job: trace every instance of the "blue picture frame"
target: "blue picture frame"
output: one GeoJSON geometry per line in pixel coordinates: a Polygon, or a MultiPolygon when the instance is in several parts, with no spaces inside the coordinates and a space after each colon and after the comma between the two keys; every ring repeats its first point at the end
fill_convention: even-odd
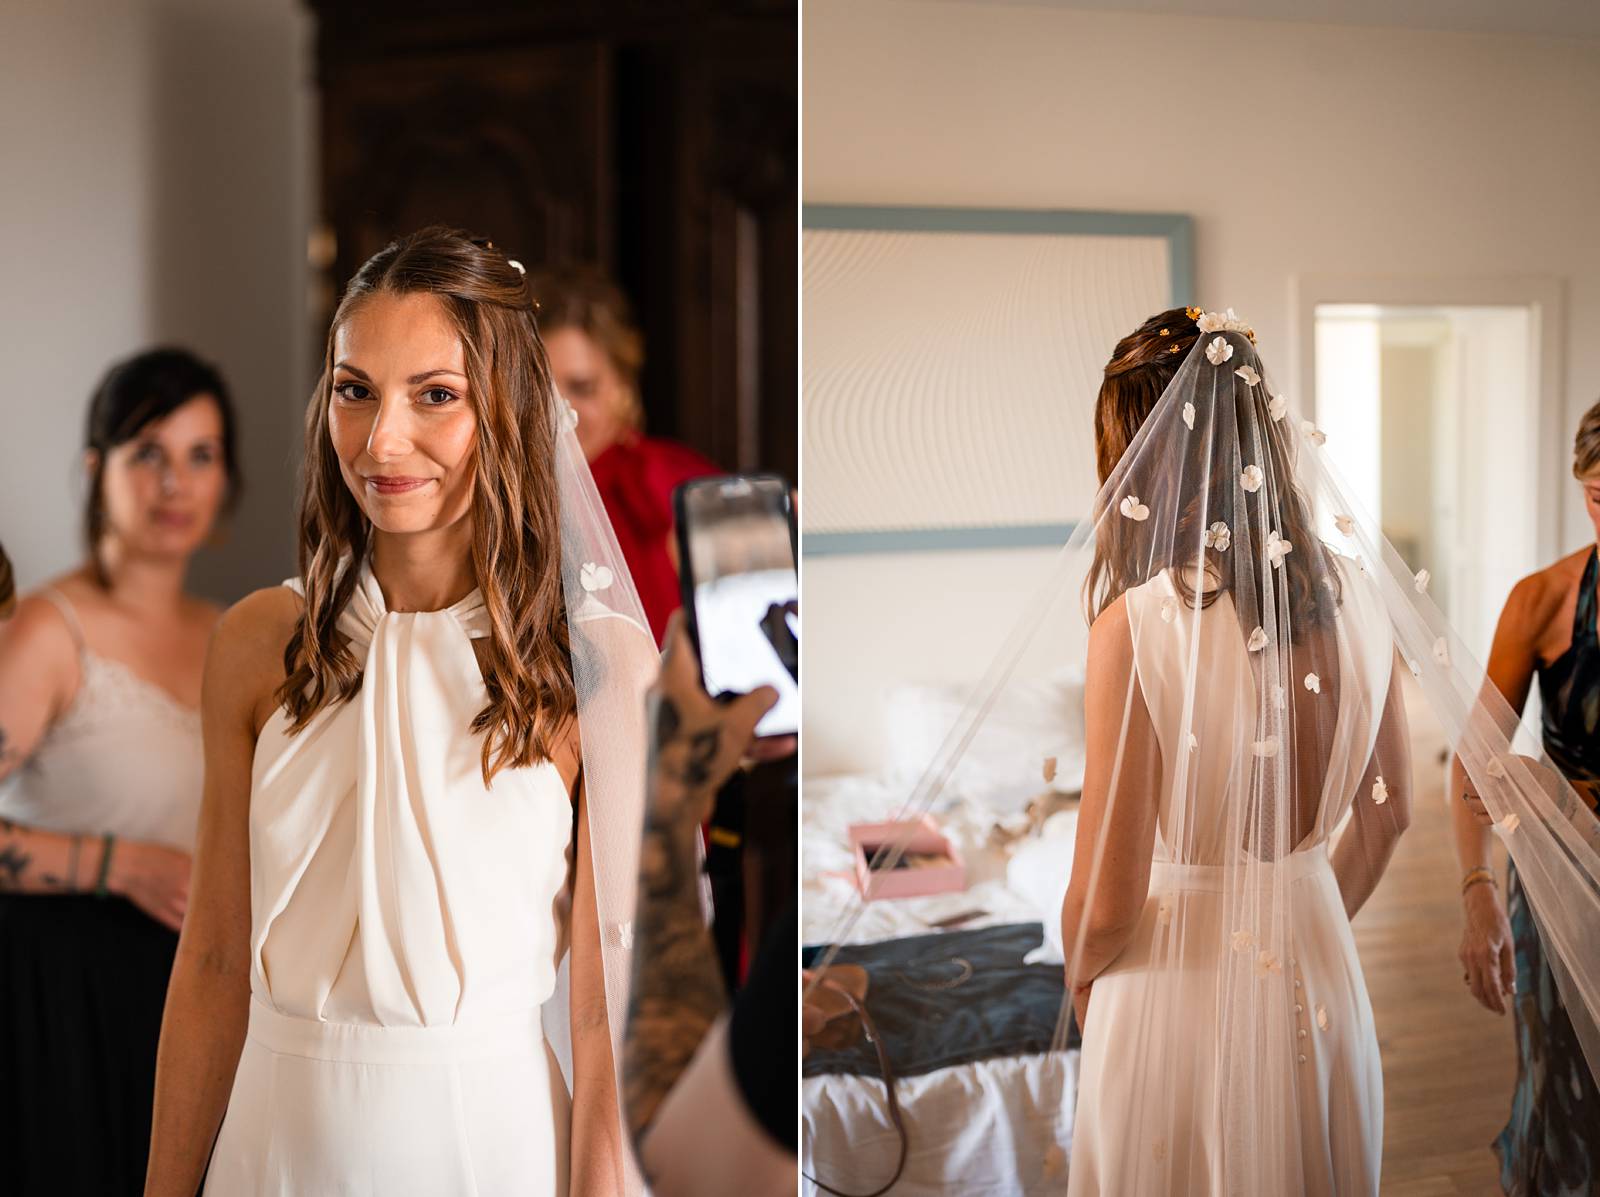
{"type": "MultiPolygon", "coordinates": [[[[1186,306],[1194,302],[1193,220],[1186,214],[1069,210],[808,204],[802,205],[802,229],[828,230],[1118,236],[1161,238],[1167,241],[1171,306],[1186,306]]],[[[1058,547],[1070,537],[1074,526],[1069,523],[802,533],[803,557],[906,552],[1042,547],[1058,547]]]]}

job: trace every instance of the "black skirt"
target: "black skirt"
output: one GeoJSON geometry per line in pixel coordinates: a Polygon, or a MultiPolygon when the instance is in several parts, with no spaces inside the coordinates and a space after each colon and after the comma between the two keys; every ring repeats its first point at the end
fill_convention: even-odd
{"type": "Polygon", "coordinates": [[[106,1197],[142,1194],[150,1133],[156,1053],[166,991],[178,936],[119,898],[0,894],[0,1192],[16,1197],[43,1195],[106,1197]]]}

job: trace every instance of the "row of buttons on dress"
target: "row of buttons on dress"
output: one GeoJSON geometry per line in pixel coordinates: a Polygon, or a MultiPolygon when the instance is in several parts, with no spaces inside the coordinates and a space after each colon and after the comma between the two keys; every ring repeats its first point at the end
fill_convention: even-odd
{"type": "MultiPolygon", "coordinates": [[[[1294,973],[1293,984],[1297,991],[1294,1009],[1296,1017],[1304,1023],[1305,1011],[1302,975],[1295,959],[1291,957],[1289,964],[1294,973]]],[[[1325,1005],[1319,1004],[1315,1008],[1315,1022],[1319,1029],[1326,1030],[1329,1024],[1329,1019],[1325,1005]]],[[[1309,1036],[1309,1029],[1305,1024],[1297,1028],[1297,1036],[1303,1049],[1309,1036]]],[[[1302,1050],[1297,1057],[1300,1064],[1308,1063],[1308,1055],[1302,1050]]]]}

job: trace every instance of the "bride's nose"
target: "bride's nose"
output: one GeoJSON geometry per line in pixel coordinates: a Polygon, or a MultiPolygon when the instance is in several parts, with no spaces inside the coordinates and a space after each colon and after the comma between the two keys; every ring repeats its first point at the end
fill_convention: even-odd
{"type": "Polygon", "coordinates": [[[412,416],[409,403],[380,402],[367,441],[367,452],[375,461],[384,462],[399,459],[411,451],[413,443],[412,431],[410,425],[412,416]]]}

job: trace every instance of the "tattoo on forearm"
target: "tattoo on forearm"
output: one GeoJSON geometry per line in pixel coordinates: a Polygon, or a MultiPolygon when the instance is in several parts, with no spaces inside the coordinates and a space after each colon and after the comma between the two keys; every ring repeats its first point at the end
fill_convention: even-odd
{"type": "Polygon", "coordinates": [[[20,883],[32,860],[32,855],[24,851],[16,843],[8,843],[0,847],[0,891],[16,888],[20,883]]]}
{"type": "Polygon", "coordinates": [[[659,700],[656,735],[653,742],[650,762],[652,778],[659,777],[692,788],[704,787],[710,779],[712,766],[720,746],[722,729],[715,725],[690,733],[684,732],[680,713],[669,697],[663,696],[659,700]]]}
{"type": "Polygon", "coordinates": [[[707,784],[719,746],[720,730],[715,727],[692,733],[684,731],[681,716],[669,698],[660,699],[651,771],[653,791],[648,803],[640,860],[638,907],[635,920],[632,987],[624,1049],[624,1096],[630,1131],[637,1140],[650,1123],[660,1103],[679,1078],[710,1026],[724,1009],[727,996],[698,900],[698,875],[695,847],[699,824],[688,814],[699,807],[691,798],[707,784]],[[662,793],[663,782],[667,788],[683,787],[684,795],[662,793]]]}

